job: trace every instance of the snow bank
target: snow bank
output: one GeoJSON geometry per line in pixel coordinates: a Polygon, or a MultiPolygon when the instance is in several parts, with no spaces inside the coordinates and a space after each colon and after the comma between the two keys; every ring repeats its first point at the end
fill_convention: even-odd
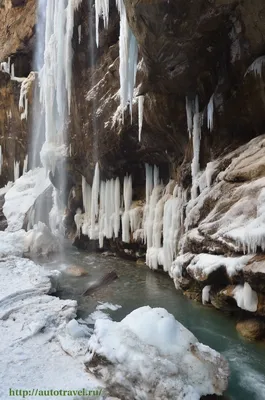
{"type": "Polygon", "coordinates": [[[14,256],[22,256],[25,249],[25,239],[26,233],[24,230],[20,230],[16,232],[4,232],[0,231],[0,258],[13,255],[14,256]]]}
{"type": "Polygon", "coordinates": [[[101,377],[111,390],[111,395],[122,396],[129,400],[145,399],[149,398],[160,399],[186,399],[199,400],[203,395],[212,394],[222,394],[228,383],[228,365],[221,355],[208,347],[200,344],[194,335],[178,322],[165,309],[157,308],[153,309],[148,306],[135,310],[120,322],[114,322],[107,319],[96,320],[95,333],[91,338],[89,344],[92,355],[88,365],[97,376],[101,377]]]}
{"type": "MultiPolygon", "coordinates": [[[[99,383],[88,375],[84,368],[83,359],[88,346],[88,329],[80,326],[75,320],[77,303],[72,300],[63,300],[47,295],[52,289],[51,283],[41,267],[29,260],[16,257],[11,257],[0,260],[0,355],[1,359],[0,370],[0,399],[6,399],[9,395],[9,388],[19,389],[66,390],[79,390],[84,388],[91,390],[98,387],[99,383]],[[79,332],[83,330],[83,335],[79,332]]],[[[56,398],[63,400],[65,396],[56,396],[56,398]]],[[[74,394],[68,398],[76,398],[74,394]]],[[[54,398],[48,395],[47,399],[54,398]]]]}
{"type": "Polygon", "coordinates": [[[30,208],[34,203],[38,196],[45,191],[50,184],[50,181],[46,175],[44,168],[35,168],[37,169],[31,170],[24,175],[17,179],[13,186],[9,189],[5,195],[5,202],[3,208],[3,212],[7,220],[8,224],[7,230],[12,232],[21,229],[24,221],[25,215],[30,208]]]}

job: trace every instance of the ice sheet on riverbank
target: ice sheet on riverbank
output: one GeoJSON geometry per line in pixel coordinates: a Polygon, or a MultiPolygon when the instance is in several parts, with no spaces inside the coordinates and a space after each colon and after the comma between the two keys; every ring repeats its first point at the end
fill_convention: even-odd
{"type": "Polygon", "coordinates": [[[208,347],[198,342],[194,335],[178,322],[165,309],[159,308],[152,309],[147,306],[133,311],[119,323],[106,319],[96,321],[94,334],[90,340],[90,349],[93,355],[88,364],[97,377],[102,378],[107,385],[112,390],[111,395],[121,395],[128,400],[145,398],[164,399],[186,399],[199,400],[203,395],[212,394],[222,394],[228,383],[228,367],[227,363],[220,354],[208,347]]]}
{"type": "MultiPolygon", "coordinates": [[[[89,376],[85,370],[82,358],[84,354],[80,351],[80,338],[75,341],[73,337],[71,342],[68,337],[67,323],[76,317],[76,302],[72,300],[60,300],[59,298],[47,295],[52,289],[50,281],[41,267],[31,261],[17,257],[9,257],[0,259],[0,355],[1,359],[0,368],[0,398],[5,400],[9,395],[9,388],[20,389],[57,389],[70,390],[86,388],[91,389],[98,387],[98,382],[89,376]]],[[[61,400],[66,397],[58,396],[61,400]]]]}

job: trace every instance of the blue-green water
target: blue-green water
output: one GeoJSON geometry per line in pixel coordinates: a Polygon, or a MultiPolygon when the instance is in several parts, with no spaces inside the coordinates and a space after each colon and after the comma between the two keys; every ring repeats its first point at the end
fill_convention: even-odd
{"type": "Polygon", "coordinates": [[[153,307],[163,307],[173,314],[175,318],[191,331],[203,343],[222,353],[229,361],[231,372],[229,387],[227,393],[230,399],[237,400],[265,400],[265,343],[251,343],[240,337],[235,328],[235,321],[212,308],[203,306],[188,299],[176,290],[172,280],[166,275],[153,272],[143,265],[139,266],[136,263],[112,257],[107,257],[97,254],[90,254],[69,248],[62,258],[45,265],[49,268],[62,270],[62,288],[61,297],[77,299],[79,304],[79,317],[85,317],[94,311],[98,302],[109,302],[123,306],[118,310],[110,313],[113,319],[119,321],[136,308],[146,305],[153,307]],[[88,297],[80,296],[90,283],[111,270],[115,270],[120,278],[88,297]],[[64,273],[65,268],[71,265],[79,266],[86,269],[89,275],[80,277],[73,277],[64,273]]]}

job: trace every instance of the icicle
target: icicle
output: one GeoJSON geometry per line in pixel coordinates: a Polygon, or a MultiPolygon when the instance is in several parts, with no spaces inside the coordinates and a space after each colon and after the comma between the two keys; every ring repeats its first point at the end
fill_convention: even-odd
{"type": "Polygon", "coordinates": [[[95,5],[96,25],[96,40],[97,48],[99,45],[99,19],[102,15],[104,23],[104,28],[106,28],[108,27],[109,15],[109,0],[95,0],[95,5]]]}
{"type": "Polygon", "coordinates": [[[211,285],[207,285],[209,286],[205,286],[202,291],[202,304],[204,304],[209,303],[210,299],[210,295],[211,285]]]}
{"type": "Polygon", "coordinates": [[[78,27],[78,39],[79,45],[81,42],[81,40],[82,38],[81,34],[82,30],[81,32],[82,27],[80,24],[78,27]]]}
{"type": "Polygon", "coordinates": [[[125,209],[122,218],[122,241],[128,243],[130,242],[130,217],[129,210],[131,205],[132,199],[132,180],[131,176],[125,176],[124,179],[123,193],[124,201],[124,205],[125,209]]]}
{"type": "Polygon", "coordinates": [[[15,76],[14,64],[12,64],[11,67],[11,80],[14,80],[15,76]]]}
{"type": "Polygon", "coordinates": [[[100,201],[99,220],[99,247],[102,248],[103,248],[104,242],[104,236],[105,218],[105,198],[106,186],[105,182],[102,181],[100,187],[100,201]]]}
{"type": "Polygon", "coordinates": [[[146,204],[150,203],[149,202],[150,197],[152,193],[153,187],[153,168],[149,164],[145,164],[146,178],[146,204]]]}
{"type": "Polygon", "coordinates": [[[74,219],[77,229],[77,234],[80,239],[81,229],[82,225],[84,221],[84,217],[80,208],[78,208],[74,217],[74,219]]]}
{"type": "Polygon", "coordinates": [[[91,211],[91,230],[90,239],[95,239],[96,237],[95,230],[95,226],[96,220],[98,216],[99,208],[98,200],[100,187],[100,175],[98,163],[97,163],[95,167],[95,169],[92,187],[92,192],[91,211]]]}
{"type": "Polygon", "coordinates": [[[1,176],[2,172],[3,158],[2,147],[0,144],[0,174],[1,176]]]}
{"type": "Polygon", "coordinates": [[[27,154],[24,160],[23,169],[23,175],[27,172],[28,168],[28,156],[27,154]]]}
{"type": "Polygon", "coordinates": [[[19,170],[20,162],[16,161],[18,162],[14,161],[14,183],[19,177],[19,172],[20,172],[19,170]]]}
{"type": "Polygon", "coordinates": [[[245,74],[245,76],[252,72],[257,76],[262,77],[262,71],[265,64],[265,56],[262,56],[258,58],[250,65],[245,74]]]}
{"type": "Polygon", "coordinates": [[[214,105],[214,95],[212,95],[208,104],[207,109],[207,126],[210,131],[210,133],[213,129],[213,123],[214,105]]]}
{"type": "Polygon", "coordinates": [[[187,129],[189,133],[189,137],[191,137],[192,132],[193,120],[193,108],[192,101],[189,100],[187,96],[186,97],[186,107],[187,125],[187,129]]]}
{"type": "Polygon", "coordinates": [[[154,168],[154,172],[153,170],[154,176],[154,187],[158,186],[159,184],[159,169],[155,164],[154,168]]]}
{"type": "Polygon", "coordinates": [[[143,119],[144,103],[144,96],[139,96],[138,99],[138,118],[139,136],[139,143],[141,140],[141,136],[143,123],[143,119]]]}
{"type": "Polygon", "coordinates": [[[197,181],[196,181],[200,168],[200,163],[199,165],[200,157],[200,150],[201,128],[201,124],[200,115],[201,114],[197,113],[194,115],[193,128],[192,136],[193,138],[193,158],[191,166],[192,178],[192,191],[191,195],[193,199],[197,197],[197,181]]]}
{"type": "Polygon", "coordinates": [[[115,207],[114,226],[114,232],[115,238],[117,238],[119,234],[120,226],[120,182],[118,176],[115,181],[115,200],[114,198],[115,207]]]}

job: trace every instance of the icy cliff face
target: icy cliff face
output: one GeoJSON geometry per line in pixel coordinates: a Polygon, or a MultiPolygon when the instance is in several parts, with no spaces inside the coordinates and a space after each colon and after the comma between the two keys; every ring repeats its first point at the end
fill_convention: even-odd
{"type": "MultiPolygon", "coordinates": [[[[84,238],[97,240],[101,248],[114,239],[120,251],[134,252],[135,258],[145,251],[147,264],[153,269],[163,268],[174,280],[176,287],[182,289],[190,297],[213,303],[217,308],[240,308],[263,316],[264,273],[261,260],[250,260],[257,253],[264,253],[263,211],[264,189],[263,142],[264,116],[264,1],[257,0],[252,4],[233,0],[210,2],[199,0],[193,4],[181,0],[148,2],[142,0],[105,2],[69,1],[65,15],[65,27],[51,27],[48,46],[50,72],[58,85],[56,94],[49,92],[49,85],[44,85],[47,108],[49,93],[60,110],[62,106],[62,93],[60,83],[64,82],[68,111],[65,115],[68,134],[68,169],[75,185],[70,194],[66,218],[69,227],[76,226],[76,235],[80,244],[84,238]],[[55,41],[64,58],[53,60],[55,41]],[[59,29],[64,29],[66,48],[61,47],[59,29]],[[242,299],[244,293],[254,301],[242,299]]],[[[35,22],[33,2],[28,0],[20,7],[13,7],[11,1],[6,1],[0,9],[0,17],[5,23],[0,29],[0,106],[1,185],[23,173],[23,165],[27,166],[26,143],[32,116],[32,89],[28,83],[32,82],[32,48],[35,22]],[[19,35],[13,35],[8,26],[14,26],[19,35]]]]}

